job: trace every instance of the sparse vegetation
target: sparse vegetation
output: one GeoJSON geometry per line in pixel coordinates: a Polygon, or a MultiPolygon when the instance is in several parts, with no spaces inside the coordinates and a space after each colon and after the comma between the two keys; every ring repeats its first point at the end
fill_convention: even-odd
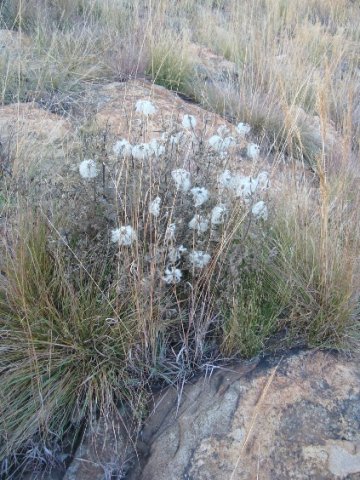
{"type": "Polygon", "coordinates": [[[193,89],[192,85],[194,74],[194,67],[192,63],[186,40],[179,37],[174,37],[173,32],[166,35],[163,34],[159,40],[152,47],[150,53],[150,64],[147,73],[153,78],[154,82],[171,90],[191,96],[193,95],[193,89]]]}
{"type": "Polygon", "coordinates": [[[360,143],[359,11],[357,3],[346,0],[245,1],[225,0],[136,1],[94,0],[5,0],[0,3],[0,41],[13,47],[0,49],[0,100],[3,105],[19,102],[35,102],[45,110],[58,113],[71,123],[77,141],[66,152],[67,163],[57,170],[57,180],[37,177],[37,169],[20,168],[24,158],[49,156],[51,168],[59,168],[47,149],[29,152],[13,132],[3,145],[0,126],[0,271],[0,476],[14,478],[27,469],[57,461],[49,452],[59,451],[69,431],[74,439],[84,426],[126,404],[141,423],[150,386],[157,384],[181,384],[203,364],[299,346],[314,346],[349,351],[359,348],[359,262],[360,240],[359,195],[356,186],[360,143]],[[139,75],[190,98],[229,121],[209,139],[205,127],[196,130],[196,117],[186,114],[167,129],[162,124],[156,138],[145,140],[150,118],[158,109],[145,98],[132,106],[143,119],[136,132],[121,132],[121,140],[107,128],[98,127],[87,110],[89,86],[126,81],[139,75]],[[263,161],[247,150],[250,140],[260,144],[263,161]],[[238,172],[251,157],[253,167],[249,176],[238,172]],[[238,122],[249,124],[250,134],[235,129],[238,122]]]}

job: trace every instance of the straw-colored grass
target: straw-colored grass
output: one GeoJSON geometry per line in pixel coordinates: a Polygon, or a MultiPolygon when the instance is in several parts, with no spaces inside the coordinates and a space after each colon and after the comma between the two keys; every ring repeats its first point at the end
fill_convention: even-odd
{"type": "MultiPolygon", "coordinates": [[[[34,205],[24,207],[21,188],[11,175],[11,159],[3,147],[0,153],[0,229],[4,234],[0,259],[0,470],[9,478],[28,466],[43,462],[42,453],[59,446],[68,432],[75,437],[87,419],[94,420],[126,403],[139,418],[144,414],[144,399],[153,383],[182,384],[201,364],[301,345],[334,348],[348,351],[359,348],[359,224],[359,198],[356,185],[359,177],[360,120],[359,33],[360,14],[357,3],[349,0],[245,0],[118,1],[114,0],[3,0],[0,4],[0,28],[12,30],[13,48],[0,48],[0,103],[34,101],[73,120],[75,103],[81,101],[89,84],[123,81],[140,76],[185,95],[234,122],[249,122],[253,141],[258,142],[276,181],[267,193],[269,220],[255,220],[250,212],[254,199],[231,210],[227,224],[218,229],[217,244],[208,233],[202,237],[187,228],[194,206],[173,192],[170,171],[185,165],[177,150],[168,146],[159,171],[136,170],[130,157],[114,166],[107,161],[112,146],[102,144],[108,132],[91,132],[82,151],[92,153],[105,172],[101,181],[76,183],[76,195],[67,203],[54,195],[54,202],[34,205]],[[180,284],[166,284],[164,277],[171,245],[164,240],[167,226],[181,216],[179,239],[189,249],[210,250],[212,260],[204,271],[196,271],[183,256],[177,263],[183,274],[180,284]],[[223,75],[216,66],[205,70],[192,55],[195,43],[232,63],[232,70],[223,75]],[[129,250],[110,243],[111,231],[119,225],[132,225],[139,237],[129,250]],[[154,219],[148,212],[148,205],[158,194],[162,196],[167,214],[154,219]],[[81,195],[82,205],[78,212],[70,211],[81,195]],[[305,168],[299,176],[299,162],[305,168]]],[[[193,153],[199,164],[197,183],[217,192],[216,175],[222,171],[216,158],[210,170],[203,139],[193,138],[193,153]]],[[[209,216],[213,204],[203,209],[209,216]]]]}

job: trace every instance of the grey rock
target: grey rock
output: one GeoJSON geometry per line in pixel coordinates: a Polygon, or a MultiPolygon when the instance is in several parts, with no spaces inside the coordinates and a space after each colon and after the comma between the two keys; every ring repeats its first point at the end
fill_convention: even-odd
{"type": "Polygon", "coordinates": [[[360,375],[359,358],[348,358],[329,352],[307,351],[280,358],[244,365],[237,365],[230,369],[220,369],[209,378],[201,378],[184,388],[179,410],[177,406],[177,392],[172,388],[157,397],[156,408],[148,420],[142,433],[142,442],[139,446],[140,461],[129,476],[129,480],[251,480],[258,478],[265,480],[311,479],[326,480],[339,479],[360,480],[360,375]]]}
{"type": "Polygon", "coordinates": [[[101,418],[93,428],[89,428],[85,434],[80,446],[77,451],[73,460],[64,477],[64,480],[118,480],[124,478],[126,472],[134,456],[134,447],[130,431],[119,413],[109,418],[101,418]]]}

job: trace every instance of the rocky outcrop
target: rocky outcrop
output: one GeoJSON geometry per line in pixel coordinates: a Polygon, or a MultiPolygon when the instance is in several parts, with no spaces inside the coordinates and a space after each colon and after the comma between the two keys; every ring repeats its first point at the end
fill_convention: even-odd
{"type": "Polygon", "coordinates": [[[171,91],[147,81],[141,80],[131,80],[133,81],[113,83],[104,86],[92,87],[88,92],[87,105],[92,105],[96,113],[93,119],[99,126],[106,126],[116,135],[127,136],[132,141],[139,137],[146,141],[154,136],[158,136],[163,132],[176,132],[183,129],[182,122],[184,115],[191,115],[195,117],[196,123],[194,130],[197,135],[212,135],[216,133],[218,127],[224,126],[231,127],[233,126],[219,115],[205,110],[200,106],[192,102],[187,102],[171,91]],[[135,105],[138,100],[150,100],[156,108],[154,114],[146,116],[146,130],[144,126],[144,116],[136,110],[135,105]]]}
{"type": "Polygon", "coordinates": [[[281,358],[218,369],[209,377],[202,377],[185,387],[180,394],[171,388],[157,397],[153,412],[145,425],[139,450],[141,462],[128,478],[132,480],[230,480],[248,480],[258,478],[266,480],[311,479],[321,480],[344,479],[360,479],[360,370],[357,358],[349,359],[327,352],[314,351],[300,353],[281,358]]]}
{"type": "Polygon", "coordinates": [[[197,76],[197,80],[202,82],[204,84],[212,83],[213,82],[226,88],[227,85],[235,82],[238,77],[239,68],[236,63],[226,59],[222,56],[215,53],[215,52],[208,48],[195,43],[190,44],[191,55],[195,65],[195,72],[197,76]]]}
{"type": "MultiPolygon", "coordinates": [[[[64,174],[61,168],[65,165],[77,171],[78,165],[84,156],[92,158],[104,154],[103,150],[99,146],[106,138],[107,164],[111,165],[115,160],[112,149],[115,142],[121,139],[125,139],[135,145],[156,141],[167,148],[165,157],[178,158],[178,163],[191,165],[194,160],[194,168],[198,168],[201,158],[208,166],[217,164],[223,168],[230,168],[247,175],[256,176],[263,168],[271,173],[278,165],[271,165],[272,156],[268,152],[265,157],[261,147],[256,158],[249,158],[248,147],[253,139],[251,131],[249,135],[239,134],[235,125],[225,120],[222,116],[204,109],[200,106],[186,101],[167,89],[142,80],[134,80],[126,82],[119,82],[106,85],[90,85],[79,105],[86,105],[86,111],[74,110],[74,116],[67,118],[45,110],[35,103],[19,103],[0,107],[0,155],[2,159],[1,168],[8,168],[15,176],[30,177],[41,176],[53,182],[58,178],[62,181],[64,174]],[[138,101],[150,101],[155,109],[154,114],[144,115],[135,108],[138,101]],[[190,128],[184,127],[184,117],[195,119],[196,124],[190,128]],[[93,141],[91,149],[82,143],[85,135],[93,141]],[[222,155],[222,143],[227,155],[222,155]],[[170,148],[170,142],[175,144],[170,148]]],[[[296,168],[304,171],[300,163],[296,168]]],[[[284,182],[277,175],[280,185],[284,182]]]]}
{"type": "MultiPolygon", "coordinates": [[[[49,112],[32,103],[19,103],[0,107],[0,141],[1,155],[8,158],[9,167],[15,175],[21,174],[32,175],[41,174],[53,179],[65,163],[73,163],[75,169],[81,160],[81,137],[88,133],[102,141],[104,132],[106,132],[107,146],[111,156],[113,143],[122,138],[136,145],[156,140],[164,145],[170,140],[176,142],[177,150],[188,159],[195,156],[199,159],[198,151],[212,153],[214,158],[218,157],[216,149],[210,147],[208,141],[213,136],[223,139],[230,138],[231,145],[227,148],[231,161],[235,164],[246,158],[247,140],[242,136],[237,134],[235,126],[219,115],[208,111],[193,103],[187,102],[174,93],[164,88],[142,80],[90,86],[81,103],[86,106],[86,111],[77,111],[72,119],[49,112]],[[155,114],[144,115],[135,108],[138,101],[149,101],[155,106],[155,114]],[[184,117],[196,119],[194,125],[189,128],[184,127],[184,117]]],[[[243,169],[251,172],[254,167],[254,161],[242,164],[243,169]]],[[[255,164],[255,171],[260,168],[255,164]]]]}
{"type": "Polygon", "coordinates": [[[19,103],[0,107],[0,139],[1,155],[4,159],[8,159],[9,167],[14,175],[28,175],[33,176],[37,174],[45,175],[49,179],[62,167],[75,144],[70,122],[60,116],[46,111],[31,103],[19,103]]]}
{"type": "Polygon", "coordinates": [[[124,421],[119,414],[106,419],[102,417],[95,427],[88,430],[83,439],[70,466],[67,471],[63,480],[106,480],[124,478],[124,475],[134,457],[134,447],[131,429],[129,431],[129,425],[126,426],[124,421]]]}

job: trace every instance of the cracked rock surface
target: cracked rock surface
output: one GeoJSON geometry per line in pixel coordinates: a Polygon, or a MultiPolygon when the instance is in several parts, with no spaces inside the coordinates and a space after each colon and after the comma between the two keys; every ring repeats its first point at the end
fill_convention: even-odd
{"type": "Polygon", "coordinates": [[[129,476],[130,480],[224,480],[247,480],[259,478],[266,480],[311,479],[326,480],[339,479],[360,480],[360,375],[359,358],[349,358],[329,352],[307,351],[218,370],[208,378],[201,377],[184,388],[179,409],[176,390],[170,388],[156,398],[154,411],[146,423],[139,448],[140,462],[129,476]]]}

